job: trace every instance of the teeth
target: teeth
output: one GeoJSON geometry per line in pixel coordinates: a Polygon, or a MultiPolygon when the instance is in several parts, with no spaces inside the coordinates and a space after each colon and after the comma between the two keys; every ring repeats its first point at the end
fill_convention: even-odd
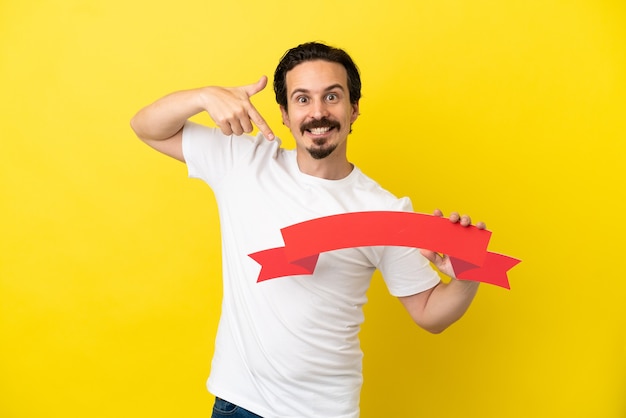
{"type": "Polygon", "coordinates": [[[310,130],[311,133],[315,135],[320,135],[325,133],[329,131],[331,129],[328,127],[322,127],[318,128],[314,128],[310,130]]]}

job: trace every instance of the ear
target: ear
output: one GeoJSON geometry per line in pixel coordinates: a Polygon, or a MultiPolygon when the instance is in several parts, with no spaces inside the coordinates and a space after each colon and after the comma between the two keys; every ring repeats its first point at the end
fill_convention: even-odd
{"type": "Polygon", "coordinates": [[[282,123],[287,126],[289,126],[289,116],[287,111],[284,106],[280,105],[280,109],[282,118],[282,123]]]}
{"type": "Polygon", "coordinates": [[[354,123],[360,114],[359,111],[359,102],[351,104],[352,108],[351,121],[351,123],[354,123]]]}

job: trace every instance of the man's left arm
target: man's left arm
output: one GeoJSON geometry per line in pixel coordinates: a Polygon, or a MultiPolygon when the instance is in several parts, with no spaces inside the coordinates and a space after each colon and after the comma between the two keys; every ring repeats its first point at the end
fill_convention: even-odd
{"type": "MultiPolygon", "coordinates": [[[[431,289],[412,295],[399,298],[416,324],[432,333],[440,333],[462,317],[468,309],[478,290],[479,282],[460,280],[456,279],[449,257],[429,250],[421,250],[422,254],[441,272],[451,278],[447,283],[441,282],[431,289]]],[[[449,218],[451,222],[458,223],[464,227],[471,226],[471,218],[466,215],[462,216],[455,212],[449,218]]],[[[485,229],[486,225],[481,221],[475,225],[480,229],[485,229]]],[[[434,216],[443,216],[440,210],[436,210],[434,216]]]]}

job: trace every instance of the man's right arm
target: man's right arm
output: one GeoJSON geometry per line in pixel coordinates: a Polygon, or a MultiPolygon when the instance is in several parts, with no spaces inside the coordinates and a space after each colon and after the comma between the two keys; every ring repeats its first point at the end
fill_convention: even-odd
{"type": "Polygon", "coordinates": [[[223,133],[227,135],[248,133],[252,131],[254,123],[268,140],[274,139],[273,133],[263,118],[254,107],[250,101],[250,97],[265,88],[267,81],[267,77],[263,77],[256,83],[235,88],[209,87],[181,91],[170,94],[141,109],[131,120],[131,127],[139,138],[154,149],[178,160],[184,162],[184,157],[182,149],[182,132],[185,122],[191,117],[203,111],[207,112],[223,133]]]}
{"type": "Polygon", "coordinates": [[[168,95],[141,109],[131,120],[131,127],[139,138],[154,149],[178,160],[184,162],[182,147],[182,130],[187,119],[204,110],[201,104],[201,89],[176,92],[168,95]]]}

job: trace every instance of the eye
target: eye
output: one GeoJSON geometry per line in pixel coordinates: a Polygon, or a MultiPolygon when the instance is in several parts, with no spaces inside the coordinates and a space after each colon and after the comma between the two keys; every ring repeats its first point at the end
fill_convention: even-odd
{"type": "Polygon", "coordinates": [[[300,104],[306,104],[308,102],[308,98],[305,96],[299,96],[296,98],[296,102],[300,104]]]}
{"type": "Polygon", "coordinates": [[[337,94],[333,93],[329,93],[326,97],[327,100],[333,102],[331,101],[336,101],[338,98],[337,94]]]}

